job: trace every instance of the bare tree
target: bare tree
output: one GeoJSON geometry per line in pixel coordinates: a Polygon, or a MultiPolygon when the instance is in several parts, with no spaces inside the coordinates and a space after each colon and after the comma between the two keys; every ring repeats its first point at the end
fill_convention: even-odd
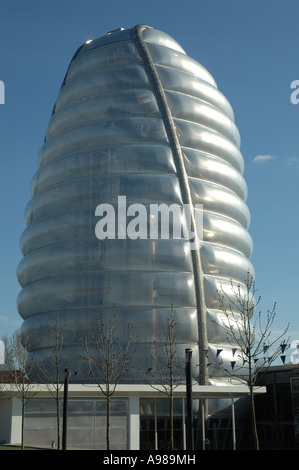
{"type": "Polygon", "coordinates": [[[116,317],[116,311],[114,307],[113,315],[109,321],[102,321],[99,314],[96,318],[91,334],[87,334],[83,337],[82,346],[88,365],[91,378],[97,385],[106,398],[106,447],[110,451],[110,423],[111,399],[120,380],[126,371],[134,355],[134,351],[133,347],[134,341],[133,328],[128,324],[126,328],[122,331],[116,317]]]}
{"type": "MultiPolygon", "coordinates": [[[[53,345],[47,349],[47,354],[44,361],[39,367],[38,376],[41,382],[45,383],[49,391],[49,392],[56,402],[57,439],[57,448],[61,449],[60,422],[60,396],[64,383],[64,377],[65,361],[64,357],[65,339],[65,330],[63,326],[59,315],[56,315],[53,321],[48,321],[47,336],[49,343],[53,345]]],[[[70,367],[69,360],[67,366],[70,367]]],[[[73,360],[76,359],[74,355],[73,360]]]]}
{"type": "Polygon", "coordinates": [[[179,355],[178,350],[177,325],[174,315],[172,306],[171,315],[161,329],[161,333],[153,343],[152,348],[147,348],[150,360],[150,367],[143,377],[151,387],[165,394],[169,398],[170,412],[170,446],[171,450],[174,450],[174,428],[173,424],[174,412],[174,391],[183,381],[185,369],[182,365],[182,359],[179,355]]]}
{"type": "Polygon", "coordinates": [[[254,280],[252,276],[248,274],[245,283],[245,292],[240,285],[230,281],[231,291],[230,295],[222,286],[218,293],[220,308],[224,315],[221,321],[221,325],[226,332],[227,338],[227,343],[230,344],[237,360],[232,362],[230,370],[226,369],[222,364],[221,369],[232,375],[239,378],[244,382],[248,384],[249,390],[251,418],[254,443],[255,449],[259,450],[259,444],[256,421],[254,398],[254,388],[257,384],[257,380],[261,373],[265,371],[285,350],[288,346],[287,341],[283,338],[288,329],[289,324],[282,333],[277,337],[273,338],[272,326],[276,316],[276,303],[265,315],[260,311],[255,313],[257,307],[260,301],[260,297],[256,298],[256,290],[254,280]]]}
{"type": "Polygon", "coordinates": [[[32,384],[28,378],[35,368],[34,362],[30,355],[30,347],[27,339],[23,336],[17,331],[11,338],[7,340],[6,347],[6,363],[9,368],[10,372],[13,394],[21,401],[22,409],[21,441],[21,449],[24,450],[24,432],[25,412],[25,408],[27,404],[33,397],[36,393],[32,386],[32,384]]]}

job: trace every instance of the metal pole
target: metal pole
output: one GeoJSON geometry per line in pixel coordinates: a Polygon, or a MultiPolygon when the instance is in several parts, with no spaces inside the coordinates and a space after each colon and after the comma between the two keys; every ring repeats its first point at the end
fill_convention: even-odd
{"type": "Polygon", "coordinates": [[[65,370],[64,389],[63,409],[63,422],[62,441],[62,450],[66,450],[67,446],[67,410],[68,392],[68,388],[69,372],[66,368],[65,370]]]}
{"type": "Polygon", "coordinates": [[[194,450],[193,426],[193,413],[192,392],[192,388],[191,367],[191,363],[192,349],[185,349],[186,359],[186,390],[187,412],[187,431],[186,436],[187,450],[194,450]]]}
{"type": "Polygon", "coordinates": [[[206,441],[205,430],[205,399],[201,400],[201,414],[202,432],[202,442],[203,450],[205,450],[206,441]]]}
{"type": "Polygon", "coordinates": [[[234,398],[231,399],[232,413],[232,427],[233,445],[233,450],[236,450],[236,434],[235,417],[235,413],[234,398]]]}
{"type": "Polygon", "coordinates": [[[183,420],[183,450],[186,450],[186,424],[185,407],[185,401],[183,396],[182,400],[182,404],[183,420]]]}

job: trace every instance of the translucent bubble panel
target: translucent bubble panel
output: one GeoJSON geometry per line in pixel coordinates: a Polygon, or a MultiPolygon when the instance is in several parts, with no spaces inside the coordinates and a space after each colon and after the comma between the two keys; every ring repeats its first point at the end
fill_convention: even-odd
{"type": "MultiPolygon", "coordinates": [[[[222,286],[229,291],[231,281],[242,284],[253,270],[249,260],[252,250],[252,241],[248,232],[250,217],[246,204],[247,188],[243,176],[244,164],[240,149],[240,138],[231,106],[218,89],[215,80],[205,68],[187,55],[180,45],[165,33],[145,25],[140,25],[131,29],[119,30],[82,45],[72,59],[61,87],[38,158],[38,168],[31,185],[32,197],[27,206],[25,213],[27,227],[21,237],[22,260],[18,268],[18,278],[22,288],[18,298],[18,310],[23,319],[22,334],[40,370],[45,366],[51,369],[49,351],[56,344],[50,326],[58,319],[63,336],[63,354],[60,359],[60,370],[70,367],[77,372],[74,380],[87,383],[91,379],[84,358],[79,354],[82,335],[91,332],[96,314],[106,323],[116,311],[120,341],[125,342],[123,331],[127,324],[133,325],[136,340],[134,358],[121,378],[122,382],[142,382],[142,373],[149,367],[152,345],[163,342],[162,331],[172,314],[177,325],[176,348],[183,367],[186,347],[193,350],[193,377],[201,383],[221,383],[225,378],[218,368],[209,369],[208,362],[216,360],[216,352],[220,347],[229,362],[232,348],[226,342],[226,333],[219,328],[216,321],[221,315],[216,290],[222,286]],[[94,231],[99,220],[95,209],[103,203],[115,207],[120,196],[125,196],[127,205],[141,204],[147,209],[153,204],[203,206],[203,243],[200,249],[192,249],[190,240],[183,237],[119,237],[99,239],[94,231]]],[[[125,230],[119,218],[115,229],[125,230]]]]}

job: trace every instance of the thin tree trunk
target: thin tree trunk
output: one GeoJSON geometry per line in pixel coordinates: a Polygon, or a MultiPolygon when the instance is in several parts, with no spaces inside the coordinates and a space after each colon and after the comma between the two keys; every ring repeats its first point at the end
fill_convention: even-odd
{"type": "Polygon", "coordinates": [[[251,417],[252,431],[253,435],[254,445],[255,450],[259,450],[259,441],[258,437],[256,420],[255,407],[254,398],[253,387],[254,386],[250,385],[250,401],[251,417]]]}
{"type": "Polygon", "coordinates": [[[57,422],[57,449],[60,450],[60,409],[59,396],[57,396],[56,400],[56,404],[57,422]]]}
{"type": "Polygon", "coordinates": [[[107,450],[110,450],[110,413],[110,408],[111,402],[110,404],[111,398],[109,393],[108,391],[107,400],[107,409],[106,426],[106,442],[107,450]]]}
{"type": "Polygon", "coordinates": [[[171,450],[174,450],[174,431],[173,414],[173,395],[171,395],[170,398],[170,444],[171,450]]]}

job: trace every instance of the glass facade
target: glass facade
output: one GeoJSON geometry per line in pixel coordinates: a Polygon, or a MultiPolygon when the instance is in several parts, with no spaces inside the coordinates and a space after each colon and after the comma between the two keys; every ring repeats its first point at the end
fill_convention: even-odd
{"type": "MultiPolygon", "coordinates": [[[[27,226],[21,237],[22,259],[18,268],[18,278],[22,288],[18,298],[18,309],[23,320],[22,333],[29,341],[31,354],[39,364],[44,363],[54,339],[49,336],[49,323],[58,315],[65,332],[62,368],[68,366],[80,344],[80,334],[91,326],[96,312],[105,321],[111,317],[114,307],[121,327],[131,322],[138,335],[134,363],[121,379],[126,382],[137,383],[141,380],[136,370],[148,368],[148,349],[156,340],[163,325],[173,311],[178,327],[178,352],[185,361],[185,347],[193,350],[193,378],[202,383],[222,384],[225,379],[218,370],[208,370],[207,363],[215,360],[219,347],[223,350],[222,355],[228,362],[232,359],[231,345],[227,345],[226,334],[215,322],[220,314],[216,290],[222,286],[228,293],[231,289],[230,280],[243,285],[248,273],[254,274],[250,260],[252,241],[248,231],[250,216],[246,205],[247,187],[243,177],[244,163],[240,148],[240,138],[231,106],[218,89],[214,79],[206,69],[187,55],[178,43],[166,34],[144,25],[130,29],[119,30],[82,45],[75,54],[69,66],[58,96],[38,158],[38,168],[31,185],[32,197],[25,210],[27,226]],[[120,238],[99,240],[94,233],[98,219],[94,211],[99,204],[105,203],[116,207],[119,196],[126,196],[127,204],[142,204],[148,208],[150,204],[203,205],[203,244],[199,250],[190,249],[190,240],[170,238],[120,238]]],[[[77,372],[76,381],[90,381],[85,361],[78,358],[72,366],[77,372]]]]}
{"type": "MultiPolygon", "coordinates": [[[[140,450],[169,450],[171,428],[170,419],[170,403],[168,399],[140,399],[140,450]]],[[[186,412],[186,405],[185,400],[182,398],[173,400],[173,430],[174,450],[186,449],[186,441],[185,436],[186,432],[185,428],[186,412]]]]}

